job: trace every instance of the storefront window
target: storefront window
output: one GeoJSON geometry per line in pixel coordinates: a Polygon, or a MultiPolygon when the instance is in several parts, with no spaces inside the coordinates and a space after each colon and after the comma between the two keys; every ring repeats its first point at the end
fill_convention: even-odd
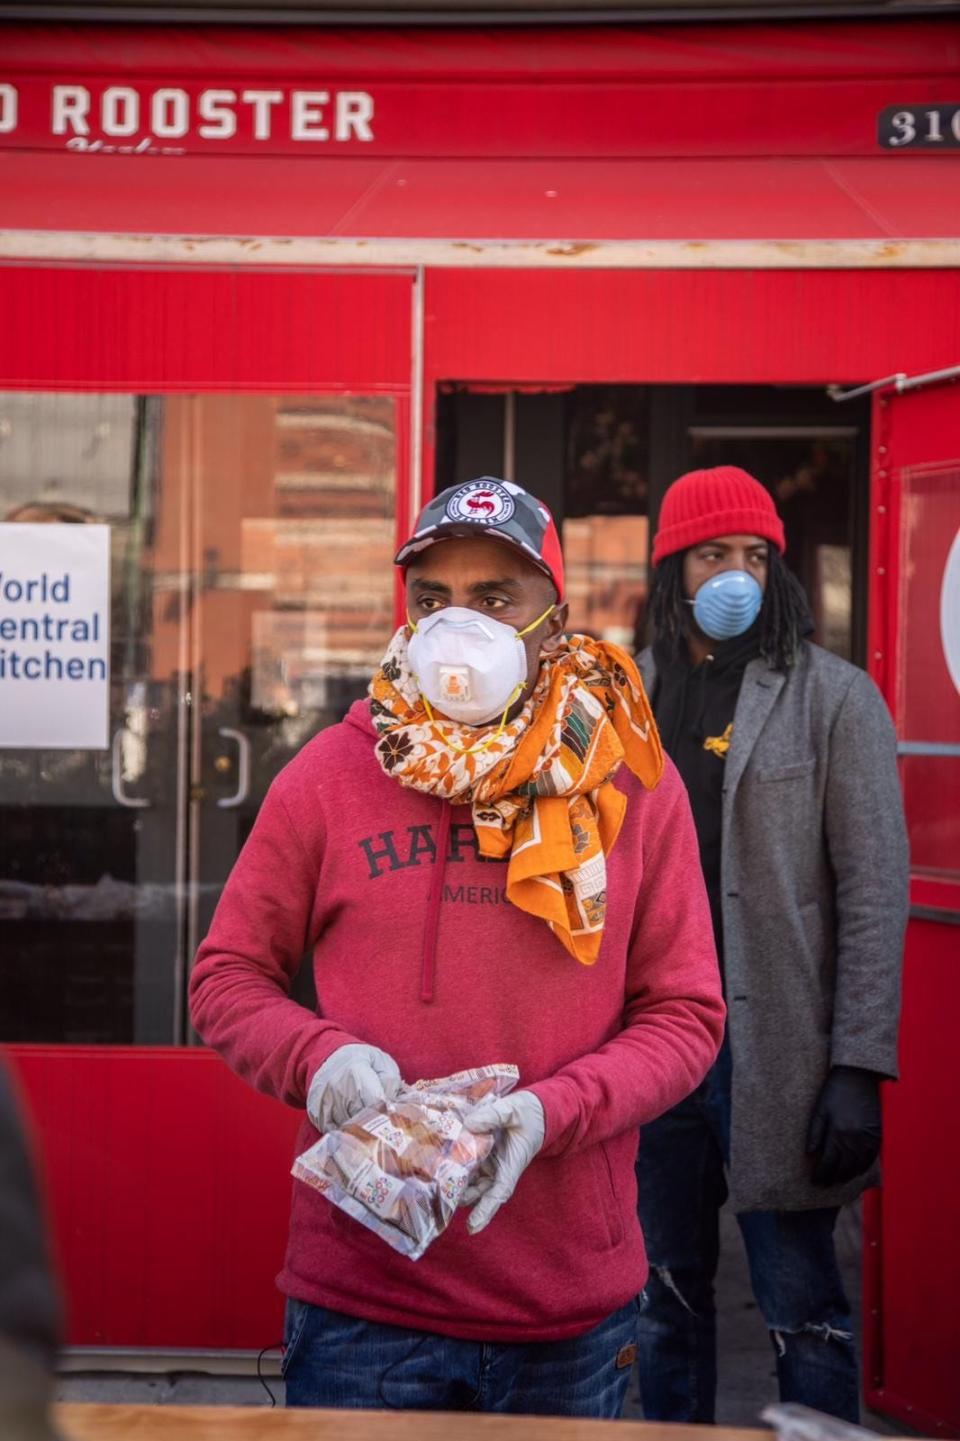
{"type": "MultiPolygon", "coordinates": [[[[200,461],[193,472],[197,590],[192,635],[199,721],[193,732],[192,769],[199,778],[190,806],[188,952],[191,956],[209,925],[220,890],[276,773],[318,729],[340,720],[354,700],[362,697],[392,633],[395,535],[396,404],[392,396],[224,396],[202,396],[189,403],[200,461]]],[[[303,997],[309,999],[309,968],[302,969],[303,997]]]]}
{"type": "Polygon", "coordinates": [[[638,616],[642,615],[647,595],[649,545],[648,500],[649,436],[647,388],[636,387],[579,387],[565,399],[566,464],[562,529],[571,629],[632,648],[638,616]]]}
{"type": "MultiPolygon", "coordinates": [[[[0,393],[0,503],[7,574],[16,558],[18,525],[109,525],[110,611],[109,743],[103,749],[35,749],[28,721],[16,723],[17,708],[24,704],[24,682],[5,672],[0,684],[10,743],[0,753],[0,919],[4,935],[0,1039],[85,1043],[173,1038],[174,958],[177,950],[176,787],[166,796],[163,777],[176,773],[177,713],[181,678],[176,666],[161,669],[155,664],[151,616],[157,595],[172,596],[154,560],[155,510],[162,491],[159,449],[162,425],[160,402],[126,395],[0,393]]],[[[3,601],[3,619],[16,623],[8,597],[3,601]]]]}
{"type": "Polygon", "coordinates": [[[626,647],[633,648],[636,618],[644,609],[648,579],[649,524],[646,516],[594,516],[565,520],[563,530],[568,600],[570,607],[570,628],[626,647]]]}
{"type": "MultiPolygon", "coordinates": [[[[392,397],[224,395],[154,397],[0,393],[0,544],[15,551],[17,523],[109,526],[110,574],[109,730],[104,748],[35,749],[28,730],[0,752],[0,920],[5,936],[0,1040],[74,1043],[166,1043],[186,1039],[184,995],[188,965],[270,781],[315,731],[341,718],[351,701],[362,694],[392,630],[396,420],[392,397]]],[[[17,706],[16,687],[0,678],[4,706],[17,706]]]]}
{"type": "Polygon", "coordinates": [[[960,881],[960,759],[956,744],[960,711],[960,513],[960,469],[953,465],[904,470],[902,499],[897,694],[896,710],[901,750],[901,771],[913,873],[942,881],[960,881]]]}

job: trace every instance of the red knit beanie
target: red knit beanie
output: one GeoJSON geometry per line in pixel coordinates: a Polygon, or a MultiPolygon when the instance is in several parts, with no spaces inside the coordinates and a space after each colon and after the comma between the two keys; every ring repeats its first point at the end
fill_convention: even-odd
{"type": "Polygon", "coordinates": [[[772,542],[782,554],[785,549],[784,528],[771,495],[757,480],[738,467],[722,466],[690,472],[680,477],[666,491],[660,511],[658,528],[654,543],[652,559],[654,567],[666,557],[696,544],[725,535],[740,534],[758,535],[772,542]]]}

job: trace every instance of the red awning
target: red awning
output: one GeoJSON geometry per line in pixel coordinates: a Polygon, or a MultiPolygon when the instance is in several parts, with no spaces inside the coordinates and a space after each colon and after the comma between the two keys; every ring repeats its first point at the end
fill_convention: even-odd
{"type": "Polygon", "coordinates": [[[960,164],[953,157],[908,155],[850,159],[388,160],[357,158],[119,156],[6,151],[0,155],[0,227],[4,231],[48,231],[144,235],[398,239],[602,242],[870,240],[956,239],[960,214],[960,164]]]}

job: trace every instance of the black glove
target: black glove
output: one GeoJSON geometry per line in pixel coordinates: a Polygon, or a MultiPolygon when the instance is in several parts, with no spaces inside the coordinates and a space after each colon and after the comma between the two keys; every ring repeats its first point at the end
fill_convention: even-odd
{"type": "Polygon", "coordinates": [[[831,1069],[812,1113],[807,1140],[807,1153],[815,1158],[811,1179],[815,1185],[825,1187],[848,1182],[870,1169],[879,1154],[882,1130],[879,1088],[880,1077],[874,1072],[847,1066],[837,1066],[831,1069]]]}

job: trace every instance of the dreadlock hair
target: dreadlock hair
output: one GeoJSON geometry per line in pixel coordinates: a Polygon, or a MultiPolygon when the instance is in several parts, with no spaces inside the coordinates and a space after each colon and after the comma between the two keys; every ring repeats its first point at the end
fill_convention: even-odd
{"type": "MultiPolygon", "coordinates": [[[[785,672],[795,663],[801,643],[813,628],[808,602],[801,584],[785,564],[777,548],[771,544],[768,553],[767,580],[759,618],[760,632],[760,653],[772,669],[785,672]]],[[[683,582],[684,551],[667,556],[653,571],[646,615],[653,639],[673,658],[683,653],[692,612],[685,596],[683,582]]]]}

